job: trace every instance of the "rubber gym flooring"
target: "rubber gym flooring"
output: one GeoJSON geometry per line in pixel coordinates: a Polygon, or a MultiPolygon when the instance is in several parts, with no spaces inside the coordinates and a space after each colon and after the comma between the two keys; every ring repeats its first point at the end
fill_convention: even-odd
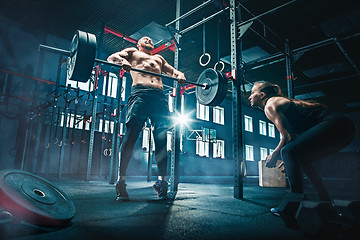
{"type": "MultiPolygon", "coordinates": [[[[155,192],[152,188],[153,181],[148,183],[145,177],[128,177],[127,185],[130,201],[115,201],[115,185],[110,185],[107,180],[85,181],[69,179],[53,180],[47,179],[65,192],[72,200],[76,207],[76,214],[69,226],[57,229],[53,229],[32,226],[26,223],[18,223],[10,222],[2,225],[2,239],[49,239],[53,240],[62,239],[158,239],[257,239],[289,239],[294,240],[307,239],[301,231],[287,228],[279,217],[272,215],[270,208],[279,205],[283,197],[289,192],[289,188],[266,188],[258,186],[258,179],[245,178],[243,190],[244,194],[242,199],[237,199],[233,197],[232,177],[182,177],[178,191],[173,201],[159,201],[155,192]]],[[[326,183],[331,189],[332,196],[337,199],[360,199],[360,190],[354,191],[354,186],[338,181],[330,181],[326,183]]],[[[306,193],[309,198],[316,200],[317,196],[311,187],[306,187],[306,193]]],[[[353,239],[347,236],[341,236],[341,239],[353,239]]]]}

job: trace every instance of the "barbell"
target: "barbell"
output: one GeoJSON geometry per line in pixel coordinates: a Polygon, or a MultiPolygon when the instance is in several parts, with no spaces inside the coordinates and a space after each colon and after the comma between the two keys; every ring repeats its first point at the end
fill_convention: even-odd
{"type": "MultiPolygon", "coordinates": [[[[41,44],[40,43],[39,50],[51,52],[62,55],[67,56],[67,79],[82,82],[87,82],[90,77],[95,62],[106,65],[112,66],[121,69],[123,65],[107,62],[107,61],[95,58],[97,46],[96,35],[78,30],[77,30],[71,42],[70,51],[65,50],[41,44]]],[[[199,103],[204,105],[213,106],[219,105],[225,98],[228,88],[228,81],[224,73],[210,68],[203,71],[196,82],[186,81],[189,84],[196,85],[196,97],[199,103]]],[[[179,79],[169,76],[140,69],[132,68],[130,70],[159,77],[166,78],[171,80],[178,81],[179,79]]]]}

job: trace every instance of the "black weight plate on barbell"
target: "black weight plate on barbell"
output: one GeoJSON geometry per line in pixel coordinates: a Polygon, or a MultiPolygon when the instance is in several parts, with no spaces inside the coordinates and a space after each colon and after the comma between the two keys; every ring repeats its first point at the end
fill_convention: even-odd
{"type": "Polygon", "coordinates": [[[95,59],[97,45],[96,41],[96,37],[94,34],[88,33],[78,30],[77,31],[72,40],[70,50],[71,54],[67,61],[67,78],[73,80],[83,82],[87,82],[91,74],[93,67],[95,59]]]}
{"type": "Polygon", "coordinates": [[[196,87],[196,97],[199,103],[205,105],[212,106],[216,106],[220,104],[224,99],[226,95],[228,86],[227,77],[221,72],[210,68],[203,71],[200,75],[197,81],[198,84],[207,85],[208,87],[207,89],[199,86],[196,87]]]}
{"type": "Polygon", "coordinates": [[[27,172],[19,170],[2,170],[0,173],[0,205],[9,212],[16,218],[36,225],[47,226],[59,226],[67,224],[74,216],[76,211],[73,202],[66,194],[57,187],[45,179],[27,172]]]}

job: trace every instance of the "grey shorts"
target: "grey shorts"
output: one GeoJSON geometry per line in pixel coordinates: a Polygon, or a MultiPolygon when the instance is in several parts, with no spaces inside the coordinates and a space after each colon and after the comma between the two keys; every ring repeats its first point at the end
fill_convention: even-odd
{"type": "Polygon", "coordinates": [[[150,87],[138,85],[131,86],[130,96],[129,96],[127,104],[126,121],[126,125],[133,124],[143,124],[149,117],[154,128],[170,128],[170,114],[167,97],[162,90],[150,87]]]}

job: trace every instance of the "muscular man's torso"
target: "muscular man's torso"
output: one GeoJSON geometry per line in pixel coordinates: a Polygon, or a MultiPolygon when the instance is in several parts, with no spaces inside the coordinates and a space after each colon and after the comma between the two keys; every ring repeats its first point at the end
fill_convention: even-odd
{"type": "MultiPolygon", "coordinates": [[[[163,66],[163,62],[162,58],[158,55],[149,55],[140,51],[136,50],[131,55],[128,59],[128,62],[131,64],[132,68],[135,68],[161,74],[162,66],[163,66]]],[[[141,73],[139,72],[131,71],[131,74],[133,82],[132,85],[138,85],[147,86],[159,89],[163,89],[163,86],[161,78],[153,75],[141,73]]]]}

